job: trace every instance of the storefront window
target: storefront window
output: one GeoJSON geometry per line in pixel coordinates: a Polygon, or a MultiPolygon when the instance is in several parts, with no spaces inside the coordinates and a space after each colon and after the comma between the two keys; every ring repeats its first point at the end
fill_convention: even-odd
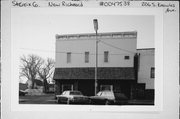
{"type": "Polygon", "coordinates": [[[63,84],[62,87],[62,92],[68,90],[73,90],[73,84],[63,84]]]}
{"type": "Polygon", "coordinates": [[[106,90],[113,91],[113,85],[100,85],[100,91],[106,90]]]}

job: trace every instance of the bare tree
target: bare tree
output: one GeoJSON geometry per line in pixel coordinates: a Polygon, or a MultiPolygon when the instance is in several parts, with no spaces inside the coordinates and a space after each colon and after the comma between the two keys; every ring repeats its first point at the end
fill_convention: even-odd
{"type": "Polygon", "coordinates": [[[49,90],[49,86],[47,81],[52,75],[54,71],[53,68],[54,70],[54,60],[50,58],[46,58],[48,59],[45,61],[44,60],[44,65],[42,65],[38,71],[39,76],[43,81],[44,88],[44,92],[47,93],[49,90]]]}
{"type": "Polygon", "coordinates": [[[24,76],[25,77],[29,80],[33,81],[32,82],[32,87],[30,88],[34,89],[35,80],[37,77],[38,76],[38,72],[43,63],[43,62],[42,58],[36,55],[32,54],[30,55],[27,56],[27,58],[24,54],[21,58],[20,56],[20,63],[21,61],[20,68],[20,77],[24,76]]]}

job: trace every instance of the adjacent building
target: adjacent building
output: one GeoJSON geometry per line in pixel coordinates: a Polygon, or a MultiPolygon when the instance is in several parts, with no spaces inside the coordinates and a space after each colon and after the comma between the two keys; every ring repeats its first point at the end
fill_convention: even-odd
{"type": "MultiPolygon", "coordinates": [[[[85,95],[91,96],[95,94],[95,86],[97,91],[104,90],[111,90],[120,92],[124,93],[127,97],[131,98],[136,98],[138,94],[137,91],[138,83],[147,86],[143,89],[153,89],[154,83],[151,85],[152,82],[144,81],[148,79],[146,79],[143,72],[143,68],[146,64],[143,65],[143,63],[148,63],[144,60],[146,60],[143,50],[137,49],[137,31],[131,31],[127,32],[120,32],[98,33],[97,37],[95,33],[81,34],[56,35],[56,58],[54,78],[55,82],[55,94],[61,94],[65,90],[77,90],[81,91],[85,95]],[[97,64],[97,87],[95,81],[95,76],[96,56],[98,57],[97,64]],[[98,40],[98,45],[97,56],[96,54],[96,40],[98,40]]],[[[152,71],[154,66],[152,62],[152,71]]]]}
{"type": "Polygon", "coordinates": [[[138,74],[138,78],[137,83],[138,83],[140,88],[138,89],[143,93],[145,93],[140,95],[144,96],[141,98],[150,99],[154,99],[154,84],[155,80],[154,82],[155,76],[155,49],[153,48],[145,48],[143,49],[137,49],[137,51],[139,55],[139,63],[138,74]]]}

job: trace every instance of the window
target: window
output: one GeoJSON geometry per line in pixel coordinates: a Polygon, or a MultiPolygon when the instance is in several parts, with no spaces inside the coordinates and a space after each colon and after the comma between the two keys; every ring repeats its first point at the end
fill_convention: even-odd
{"type": "Polygon", "coordinates": [[[89,52],[85,52],[85,63],[89,63],[89,52]]]}
{"type": "Polygon", "coordinates": [[[106,90],[113,91],[113,85],[100,85],[100,91],[102,91],[106,90]]]}
{"type": "Polygon", "coordinates": [[[67,63],[71,63],[71,52],[67,52],[67,63]]]}
{"type": "Polygon", "coordinates": [[[97,96],[101,96],[102,94],[102,92],[98,92],[97,95],[97,96]]]}
{"type": "Polygon", "coordinates": [[[155,78],[155,68],[153,67],[151,67],[150,77],[153,78],[155,78]]]}
{"type": "Polygon", "coordinates": [[[62,92],[68,90],[73,90],[73,84],[63,84],[62,87],[62,92]]]}
{"type": "Polygon", "coordinates": [[[125,61],[126,60],[129,60],[131,58],[128,56],[124,56],[125,61]]]}
{"type": "Polygon", "coordinates": [[[108,62],[109,54],[109,52],[108,51],[104,51],[104,62],[108,62]]]}

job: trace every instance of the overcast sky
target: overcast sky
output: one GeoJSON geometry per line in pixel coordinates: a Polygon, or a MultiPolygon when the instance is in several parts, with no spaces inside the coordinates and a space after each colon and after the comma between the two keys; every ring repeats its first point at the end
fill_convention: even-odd
{"type": "Polygon", "coordinates": [[[20,55],[25,54],[36,54],[42,57],[48,57],[55,58],[55,35],[58,34],[62,35],[63,34],[90,33],[94,33],[93,19],[95,18],[98,19],[99,27],[98,32],[115,32],[134,31],[138,31],[137,44],[137,48],[154,48],[154,17],[150,16],[142,15],[144,16],[132,15],[127,16],[123,15],[74,15],[58,14],[56,10],[56,14],[46,13],[46,10],[34,10],[30,11],[29,9],[19,10],[21,9],[14,8],[11,13],[11,38],[16,41],[19,45],[19,49],[20,55]]]}

